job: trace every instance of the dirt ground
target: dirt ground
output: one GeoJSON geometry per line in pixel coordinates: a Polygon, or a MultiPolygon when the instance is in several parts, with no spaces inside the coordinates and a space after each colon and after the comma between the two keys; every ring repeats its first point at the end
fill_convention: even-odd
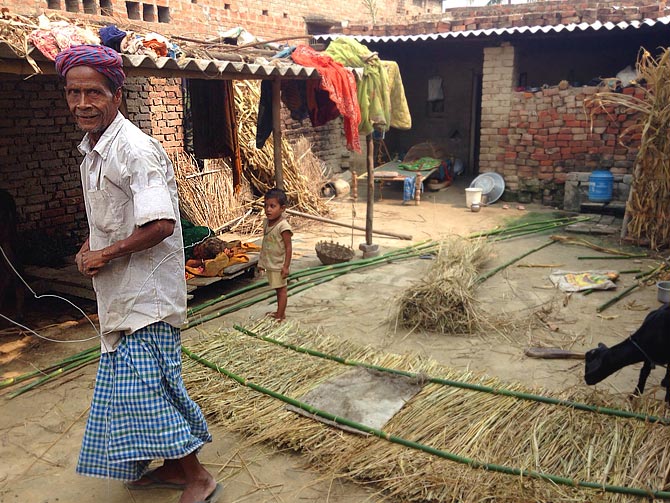
{"type": "MultiPolygon", "coordinates": [[[[519,331],[503,338],[496,333],[452,336],[397,329],[392,306],[400,291],[421,279],[432,262],[420,259],[398,262],[349,274],[290,297],[286,316],[307,328],[316,329],[389,352],[423,354],[455,369],[482,372],[510,381],[555,391],[583,385],[583,361],[534,359],[524,356],[523,349],[531,345],[555,346],[582,352],[602,341],[609,345],[619,342],[637,328],[648,311],[659,306],[655,288],[641,288],[598,315],[595,308],[614,295],[611,291],[567,296],[552,287],[548,277],[551,267],[570,270],[607,269],[645,269],[653,260],[578,260],[578,256],[598,254],[589,249],[556,243],[530,255],[487,280],[479,287],[477,298],[487,312],[516,316],[519,331]],[[544,306],[546,312],[544,326],[532,326],[526,322],[544,306]],[[536,267],[518,267],[519,263],[536,267]]],[[[180,494],[166,490],[128,492],[120,482],[76,476],[74,469],[94,384],[95,365],[91,365],[11,400],[0,395],[0,503],[65,503],[176,502],[180,494]]],[[[200,458],[226,487],[222,502],[320,502],[345,503],[382,501],[374,489],[309,470],[300,454],[276,451],[272,446],[250,447],[241,437],[213,426],[214,443],[204,447],[200,458]]],[[[451,188],[435,193],[425,193],[420,205],[402,205],[400,189],[384,188],[384,200],[375,204],[374,229],[412,235],[412,242],[489,229],[529,212],[544,212],[553,219],[554,210],[529,204],[521,211],[512,202],[507,210],[500,201],[473,214],[465,206],[464,188],[468,181],[460,179],[451,188]]],[[[0,334],[0,377],[14,376],[54,362],[96,344],[93,329],[85,323],[75,323],[83,317],[73,308],[59,299],[30,300],[26,325],[37,332],[68,343],[16,338],[4,330],[0,334]]],[[[329,225],[295,221],[293,270],[319,264],[313,245],[322,238],[357,247],[365,238],[362,232],[329,225]]],[[[265,301],[182,333],[185,343],[200,333],[261,317],[271,308],[265,301]]],[[[490,267],[503,263],[547,241],[547,235],[508,240],[495,245],[490,267]]],[[[365,202],[362,196],[355,204],[346,198],[331,201],[334,218],[350,223],[355,208],[357,226],[365,223],[365,202]]],[[[627,393],[633,390],[640,366],[628,367],[598,386],[613,393],[627,393]]],[[[220,283],[198,290],[191,304],[242,286],[243,280],[220,283]]],[[[400,239],[373,236],[382,252],[411,244],[400,239]]],[[[657,369],[649,379],[650,393],[658,392],[662,369],[657,369]]],[[[618,280],[618,292],[632,284],[633,274],[625,274],[618,280]]],[[[88,313],[94,313],[92,302],[72,299],[88,313]]],[[[577,236],[599,242],[602,238],[577,236]]],[[[615,239],[608,245],[619,246],[615,239]]]]}

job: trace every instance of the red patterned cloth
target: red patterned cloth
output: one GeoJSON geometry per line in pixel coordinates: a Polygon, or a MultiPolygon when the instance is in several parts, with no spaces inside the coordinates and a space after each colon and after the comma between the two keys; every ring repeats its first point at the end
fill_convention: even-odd
{"type": "Polygon", "coordinates": [[[58,54],[55,59],[57,73],[64,78],[69,69],[76,66],[89,66],[105,76],[111,80],[117,88],[122,87],[125,80],[125,74],[122,68],[122,57],[114,50],[105,46],[97,45],[77,45],[63,51],[58,54]]]}
{"type": "Polygon", "coordinates": [[[357,152],[361,152],[358,128],[361,120],[361,115],[357,95],[357,87],[353,73],[341,64],[335,61],[327,54],[318,52],[306,45],[300,45],[292,52],[291,56],[294,62],[301,65],[315,68],[321,77],[320,87],[327,92],[330,99],[344,119],[344,130],[348,149],[357,152]]]}

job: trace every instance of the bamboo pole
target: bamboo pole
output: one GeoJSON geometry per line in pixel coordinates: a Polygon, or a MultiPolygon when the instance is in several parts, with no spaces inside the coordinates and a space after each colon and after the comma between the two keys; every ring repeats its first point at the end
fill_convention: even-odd
{"type": "Polygon", "coordinates": [[[423,381],[445,386],[456,387],[473,391],[537,402],[554,405],[558,405],[579,410],[624,418],[633,419],[666,425],[670,425],[670,417],[664,417],[587,404],[540,395],[516,391],[505,388],[487,386],[468,382],[449,379],[438,378],[423,374],[418,374],[407,371],[380,366],[328,354],[312,349],[283,342],[270,337],[261,335],[238,325],[233,325],[234,329],[245,334],[297,352],[325,359],[346,365],[360,367],[422,380],[423,381]]]}
{"type": "Polygon", "coordinates": [[[525,257],[550,245],[555,243],[555,241],[550,241],[543,244],[526,252],[499,266],[490,271],[479,276],[476,280],[477,283],[481,283],[503,269],[525,257]]]}
{"type": "Polygon", "coordinates": [[[0,389],[12,386],[24,381],[40,376],[43,376],[66,365],[82,360],[94,352],[99,351],[99,346],[95,346],[59,361],[44,368],[25,373],[14,377],[4,379],[0,381],[0,389]]]}
{"type": "MultiPolygon", "coordinates": [[[[363,227],[350,224],[305,213],[294,210],[288,209],[286,213],[334,225],[350,228],[367,232],[367,227],[363,227]]],[[[393,237],[404,240],[411,240],[413,236],[385,231],[379,231],[371,230],[375,234],[393,237]]]]}
{"type": "Polygon", "coordinates": [[[368,245],[372,245],[374,202],[374,148],[372,134],[368,134],[366,137],[366,146],[367,190],[366,221],[365,233],[366,243],[368,245]]]}
{"type": "Polygon", "coordinates": [[[487,231],[483,231],[471,234],[468,236],[469,238],[486,237],[493,235],[504,234],[520,229],[525,229],[529,227],[544,227],[545,225],[563,223],[566,225],[591,220],[593,217],[562,217],[555,219],[550,219],[533,222],[528,222],[511,226],[494,229],[487,231]]]}
{"type": "Polygon", "coordinates": [[[661,271],[665,267],[661,265],[656,268],[646,273],[636,275],[635,277],[638,281],[634,284],[624,290],[609,300],[597,307],[596,311],[601,312],[617,302],[629,294],[634,290],[639,287],[642,280],[648,279],[656,274],[661,271]]]}
{"type": "Polygon", "coordinates": [[[580,487],[615,493],[633,495],[648,498],[670,499],[670,492],[632,487],[626,487],[580,480],[545,473],[522,468],[517,468],[485,462],[466,457],[393,435],[388,432],[346,419],[316,408],[310,405],[255,383],[251,380],[238,375],[194,353],[182,346],[182,351],[191,359],[221,374],[234,380],[242,385],[291,405],[314,415],[334,422],[375,436],[381,439],[430,454],[438,457],[469,466],[474,469],[479,469],[521,477],[531,478],[571,487],[580,487]]]}

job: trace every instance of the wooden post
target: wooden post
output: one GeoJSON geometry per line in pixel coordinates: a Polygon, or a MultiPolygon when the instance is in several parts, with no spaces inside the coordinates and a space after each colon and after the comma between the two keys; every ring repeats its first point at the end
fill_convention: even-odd
{"type": "Polygon", "coordinates": [[[352,168],[350,168],[351,176],[351,195],[352,199],[357,200],[358,196],[358,180],[356,171],[352,168]]]}
{"type": "Polygon", "coordinates": [[[282,143],[281,120],[281,103],[280,99],[281,85],[281,79],[274,79],[272,82],[272,115],[273,135],[274,157],[275,179],[275,185],[278,189],[283,189],[282,143]]]}
{"type": "Polygon", "coordinates": [[[366,168],[367,166],[367,196],[366,219],[366,245],[372,245],[373,212],[374,210],[374,148],[372,134],[368,134],[366,137],[367,159],[366,168]]]}
{"type": "Polygon", "coordinates": [[[421,192],[422,176],[420,172],[417,172],[415,179],[415,201],[416,205],[420,205],[421,192]]]}

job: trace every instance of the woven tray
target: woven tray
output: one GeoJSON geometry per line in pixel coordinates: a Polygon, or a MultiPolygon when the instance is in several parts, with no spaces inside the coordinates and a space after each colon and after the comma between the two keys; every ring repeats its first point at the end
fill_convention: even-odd
{"type": "Polygon", "coordinates": [[[349,247],[332,241],[328,242],[324,241],[320,241],[315,246],[316,253],[322,264],[327,265],[345,262],[350,260],[354,257],[355,253],[353,249],[349,247]]]}

